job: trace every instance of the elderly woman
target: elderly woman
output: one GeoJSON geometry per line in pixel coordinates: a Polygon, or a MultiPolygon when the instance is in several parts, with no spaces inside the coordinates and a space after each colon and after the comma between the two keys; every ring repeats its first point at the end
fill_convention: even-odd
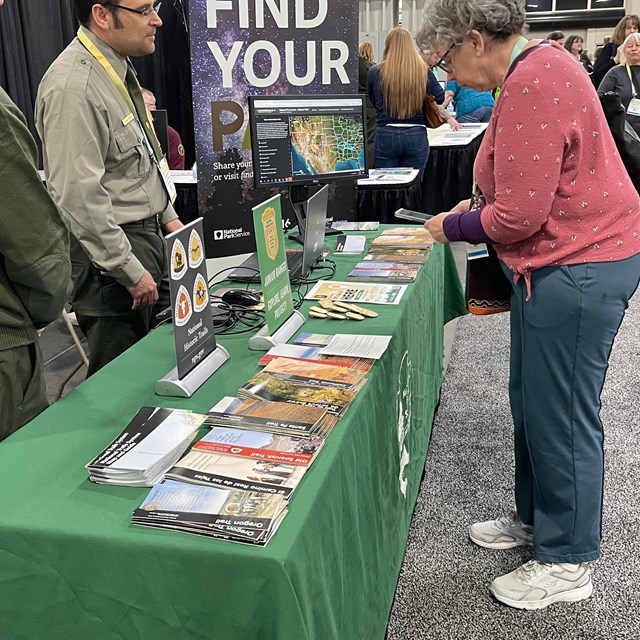
{"type": "Polygon", "coordinates": [[[492,243],[511,285],[511,348],[509,393],[514,426],[516,514],[472,525],[468,531],[472,542],[493,550],[532,544],[532,560],[492,582],[489,590],[497,600],[516,608],[537,609],[556,602],[582,600],[593,593],[589,563],[600,556],[603,474],[603,428],[599,416],[600,396],[615,335],[640,278],[640,202],[615,147],[595,91],[587,75],[562,50],[547,41],[528,41],[521,36],[525,15],[524,0],[426,0],[423,29],[441,56],[440,62],[460,84],[483,92],[499,85],[502,90],[478,154],[475,177],[485,199],[480,208],[470,210],[470,200],[459,203],[452,211],[441,214],[424,224],[438,242],[492,243]]]}
{"type": "Polygon", "coordinates": [[[598,93],[603,94],[609,91],[617,93],[627,113],[626,119],[640,136],[640,33],[634,32],[627,36],[619,50],[620,64],[609,70],[598,87],[598,93]]]}
{"type": "Polygon", "coordinates": [[[618,49],[628,35],[635,32],[640,32],[640,16],[633,14],[628,14],[621,19],[616,26],[610,41],[605,44],[597,56],[593,66],[592,81],[597,88],[608,70],[620,63],[618,49]]]}

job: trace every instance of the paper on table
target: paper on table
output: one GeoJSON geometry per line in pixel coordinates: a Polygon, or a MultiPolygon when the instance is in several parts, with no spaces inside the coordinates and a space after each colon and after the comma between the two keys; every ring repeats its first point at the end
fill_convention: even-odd
{"type": "Polygon", "coordinates": [[[380,359],[390,343],[392,336],[371,335],[361,334],[336,334],[329,343],[329,344],[319,352],[323,355],[335,355],[368,358],[369,359],[380,359]]]}
{"type": "Polygon", "coordinates": [[[343,235],[338,238],[335,251],[336,253],[355,254],[359,254],[363,252],[366,244],[366,237],[362,235],[343,235]]]}
{"type": "Polygon", "coordinates": [[[355,282],[320,281],[305,295],[305,299],[326,299],[358,304],[362,303],[385,304],[398,304],[407,289],[407,285],[395,284],[386,284],[355,282]]]}

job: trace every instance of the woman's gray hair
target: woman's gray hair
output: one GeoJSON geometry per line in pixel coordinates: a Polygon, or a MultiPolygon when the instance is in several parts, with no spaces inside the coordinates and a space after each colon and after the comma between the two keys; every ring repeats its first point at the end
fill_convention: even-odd
{"type": "Polygon", "coordinates": [[[619,57],[621,66],[627,64],[627,58],[625,50],[626,46],[631,42],[640,43],[640,32],[635,32],[628,35],[620,46],[619,49],[620,53],[619,57]]]}
{"type": "Polygon", "coordinates": [[[474,29],[499,39],[503,39],[522,32],[526,16],[525,7],[525,0],[426,0],[423,15],[423,24],[416,37],[417,43],[451,45],[461,43],[468,31],[474,29]]]}

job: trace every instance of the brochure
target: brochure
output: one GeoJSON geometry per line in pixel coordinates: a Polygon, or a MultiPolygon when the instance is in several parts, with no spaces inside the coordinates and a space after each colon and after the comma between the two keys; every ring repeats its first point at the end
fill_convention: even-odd
{"type": "Polygon", "coordinates": [[[255,431],[225,427],[215,427],[193,446],[192,450],[209,452],[248,458],[263,461],[263,469],[277,468],[277,463],[308,467],[313,461],[321,449],[324,443],[324,439],[320,437],[306,438],[297,437],[263,431],[255,431]]]}
{"type": "Polygon", "coordinates": [[[377,231],[379,228],[379,221],[352,221],[340,220],[332,222],[331,228],[343,231],[377,231]]]}
{"type": "Polygon", "coordinates": [[[281,496],[189,484],[170,480],[154,486],[141,505],[133,513],[131,522],[135,525],[176,530],[201,535],[241,542],[263,545],[267,544],[287,512],[286,502],[281,496]]]}
{"type": "Polygon", "coordinates": [[[190,444],[206,417],[189,411],[154,407],[142,407],[119,435],[99,454],[85,466],[90,473],[89,479],[95,483],[134,486],[152,486],[161,479],[166,470],[176,462],[190,444]]]}
{"type": "Polygon", "coordinates": [[[363,252],[366,244],[366,237],[362,235],[343,235],[336,237],[336,246],[335,251],[336,253],[351,254],[359,254],[363,252]]]}
{"type": "Polygon", "coordinates": [[[276,402],[284,402],[303,406],[324,408],[330,413],[337,416],[342,416],[355,397],[355,391],[343,389],[298,384],[277,378],[264,371],[254,376],[238,392],[240,397],[260,398],[276,402]]]}
{"type": "Polygon", "coordinates": [[[358,357],[364,357],[376,359],[380,359],[390,343],[392,336],[365,335],[345,334],[336,334],[331,341],[322,351],[328,355],[348,355],[358,357]]]}
{"type": "Polygon", "coordinates": [[[318,435],[325,431],[327,412],[325,408],[269,401],[257,398],[246,398],[224,397],[207,413],[206,423],[213,425],[264,431],[306,437],[318,435]]]}
{"type": "Polygon", "coordinates": [[[363,257],[362,262],[376,262],[399,263],[412,266],[415,265],[424,264],[428,258],[428,251],[422,252],[416,254],[412,253],[370,253],[363,257]]]}
{"type": "Polygon", "coordinates": [[[353,303],[392,304],[398,304],[407,289],[407,285],[397,284],[384,284],[329,281],[318,281],[304,298],[314,300],[327,299],[353,303]]]}
{"type": "Polygon", "coordinates": [[[277,357],[265,366],[264,371],[281,380],[312,386],[329,387],[358,391],[366,380],[361,372],[337,365],[325,363],[317,363],[282,357],[277,357]]]}
{"type": "Polygon", "coordinates": [[[350,368],[365,373],[369,371],[374,361],[368,359],[343,357],[337,356],[333,357],[320,354],[321,346],[309,346],[294,344],[277,344],[268,351],[258,362],[259,365],[266,365],[272,360],[277,357],[284,357],[326,364],[332,364],[350,368]]]}
{"type": "Polygon", "coordinates": [[[273,464],[268,461],[214,453],[192,449],[173,467],[166,474],[165,478],[227,489],[233,489],[273,495],[281,495],[287,500],[304,475],[306,467],[280,463],[273,464]]]}
{"type": "Polygon", "coordinates": [[[417,276],[419,269],[413,269],[407,268],[403,269],[383,268],[368,268],[370,269],[356,268],[347,274],[347,279],[362,282],[404,282],[406,283],[413,282],[417,276]]]}

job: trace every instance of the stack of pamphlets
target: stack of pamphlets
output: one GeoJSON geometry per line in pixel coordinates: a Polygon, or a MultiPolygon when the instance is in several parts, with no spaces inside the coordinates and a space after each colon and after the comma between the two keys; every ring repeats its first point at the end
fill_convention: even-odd
{"type": "Polygon", "coordinates": [[[417,276],[421,267],[420,264],[413,265],[397,262],[379,262],[363,261],[356,264],[353,270],[348,273],[347,278],[350,280],[355,280],[363,282],[413,282],[417,276]]]}
{"type": "Polygon", "coordinates": [[[230,397],[224,397],[208,412],[206,424],[252,430],[262,430],[287,436],[293,436],[305,438],[320,437],[327,435],[336,422],[336,417],[328,414],[326,408],[255,399],[230,397]]]}
{"type": "Polygon", "coordinates": [[[343,231],[377,231],[379,227],[379,222],[375,221],[352,221],[341,220],[332,222],[331,228],[343,231]]]}
{"type": "Polygon", "coordinates": [[[433,246],[433,239],[427,230],[417,227],[405,226],[407,227],[400,227],[385,229],[382,234],[373,239],[370,248],[370,252],[384,253],[388,248],[399,249],[420,249],[426,252],[433,246]]]}
{"type": "Polygon", "coordinates": [[[147,407],[142,407],[129,423],[123,432],[86,466],[90,473],[89,479],[96,483],[131,486],[151,486],[160,481],[167,470],[180,458],[195,436],[206,416],[182,410],[147,407]]]}
{"type": "Polygon", "coordinates": [[[181,459],[166,474],[165,478],[174,480],[226,489],[231,489],[282,496],[288,499],[306,472],[307,467],[281,463],[273,464],[267,461],[200,450],[194,448],[181,459]]]}
{"type": "Polygon", "coordinates": [[[385,229],[382,234],[373,240],[370,248],[370,252],[363,260],[356,264],[353,270],[348,274],[347,279],[351,281],[372,282],[413,282],[417,276],[422,265],[427,259],[428,253],[433,245],[433,239],[427,230],[419,227],[404,226],[385,229]]]}
{"type": "Polygon", "coordinates": [[[364,373],[368,372],[373,364],[373,360],[364,358],[356,358],[337,356],[327,356],[320,353],[321,346],[312,345],[308,346],[296,344],[277,344],[268,351],[258,362],[259,365],[266,365],[272,360],[277,357],[284,357],[302,360],[336,365],[354,369],[364,373]]]}
{"type": "Polygon", "coordinates": [[[304,437],[290,436],[266,431],[250,430],[216,426],[193,446],[192,450],[217,453],[251,459],[258,462],[267,474],[269,469],[276,470],[280,464],[287,464],[305,467],[309,467],[320,451],[324,443],[324,437],[304,437]]]}
{"type": "Polygon", "coordinates": [[[282,496],[238,490],[223,489],[215,487],[166,480],[161,484],[156,484],[139,508],[134,511],[132,518],[133,524],[156,528],[162,528],[186,532],[194,534],[265,546],[272,537],[287,512],[287,502],[282,496]]]}

